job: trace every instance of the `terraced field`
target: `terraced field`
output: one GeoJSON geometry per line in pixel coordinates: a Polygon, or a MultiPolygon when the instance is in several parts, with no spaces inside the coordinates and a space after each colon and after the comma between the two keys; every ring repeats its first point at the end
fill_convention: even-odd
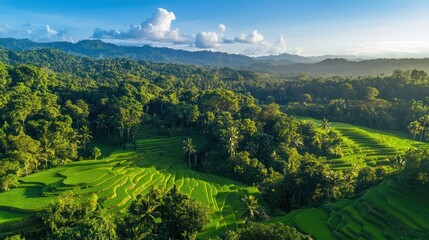
{"type": "Polygon", "coordinates": [[[394,179],[390,179],[382,183],[382,184],[367,191],[359,198],[352,200],[343,200],[323,209],[313,208],[296,210],[285,216],[272,219],[273,222],[280,221],[295,227],[308,234],[312,235],[317,239],[429,239],[429,200],[429,189],[413,186],[411,187],[394,179]]]}
{"type": "MultiPolygon", "coordinates": [[[[341,135],[343,139],[342,145],[343,157],[341,158],[329,159],[328,163],[335,169],[341,169],[348,168],[355,164],[360,167],[367,166],[387,165],[390,158],[403,153],[408,149],[413,147],[420,148],[429,148],[429,143],[422,143],[408,138],[410,137],[403,133],[394,131],[382,131],[339,122],[331,122],[331,130],[335,131],[341,135]]],[[[320,125],[320,121],[312,118],[299,117],[300,120],[312,122],[317,126],[320,125]]]]}
{"type": "MultiPolygon", "coordinates": [[[[188,169],[182,151],[182,140],[191,137],[197,147],[205,140],[200,136],[189,136],[169,137],[146,131],[143,138],[134,145],[130,145],[125,149],[116,149],[108,157],[98,160],[88,160],[76,162],[57,167],[21,178],[19,187],[15,188],[8,192],[0,194],[0,233],[8,230],[12,227],[23,227],[31,223],[31,217],[34,213],[47,207],[62,193],[69,190],[79,194],[84,198],[95,192],[100,197],[102,206],[112,211],[123,211],[137,195],[147,193],[155,186],[160,186],[167,190],[175,184],[180,190],[208,206],[212,209],[211,220],[199,237],[204,239],[224,233],[227,229],[233,229],[242,222],[240,210],[243,206],[239,199],[246,194],[260,195],[258,190],[227,178],[201,173],[188,169]],[[22,219],[28,219],[24,225],[22,219]]],[[[296,227],[306,233],[311,234],[318,239],[398,239],[402,237],[408,239],[428,239],[429,225],[429,190],[405,185],[392,179],[385,182],[379,186],[368,190],[357,199],[340,201],[322,209],[314,208],[296,210],[284,216],[274,218],[270,221],[281,221],[296,227]]],[[[336,169],[349,167],[353,164],[363,165],[386,164],[385,159],[396,155],[411,147],[429,147],[429,145],[408,140],[404,134],[393,132],[386,132],[340,123],[332,123],[332,130],[341,134],[344,139],[343,145],[344,157],[340,159],[330,159],[329,163],[336,169]]],[[[306,118],[305,121],[312,121],[318,125],[319,121],[306,118]]]]}
{"type": "MultiPolygon", "coordinates": [[[[133,199],[140,194],[146,194],[155,186],[160,186],[168,191],[175,183],[181,192],[187,194],[208,206],[212,209],[211,220],[199,237],[204,238],[217,235],[235,227],[242,222],[240,209],[244,206],[239,199],[246,194],[260,195],[258,190],[229,179],[213,175],[196,172],[187,168],[182,150],[182,140],[189,136],[175,137],[169,137],[148,133],[134,145],[125,150],[116,150],[107,158],[99,160],[89,160],[71,163],[28,176],[20,179],[20,186],[8,192],[0,194],[0,222],[3,226],[19,221],[37,211],[48,207],[58,195],[65,191],[70,190],[85,197],[92,193],[96,193],[102,201],[102,206],[113,211],[121,211],[128,207],[133,199]]],[[[196,136],[191,136],[196,146],[200,145],[204,138],[196,136]]]]}

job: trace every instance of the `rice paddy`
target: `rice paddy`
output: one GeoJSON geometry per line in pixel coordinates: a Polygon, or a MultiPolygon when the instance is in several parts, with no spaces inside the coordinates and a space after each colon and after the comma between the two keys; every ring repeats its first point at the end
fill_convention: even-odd
{"type": "Polygon", "coordinates": [[[333,204],[322,209],[315,208],[301,209],[293,211],[285,216],[274,218],[270,221],[280,221],[295,227],[305,233],[310,234],[317,239],[429,239],[429,200],[429,190],[423,188],[402,183],[395,179],[389,179],[378,186],[370,189],[357,198],[352,200],[344,200],[333,204]]]}
{"type": "MultiPolygon", "coordinates": [[[[66,191],[72,191],[84,198],[93,193],[97,194],[103,207],[112,211],[124,211],[138,195],[147,193],[155,186],[168,190],[175,184],[182,193],[187,194],[212,209],[210,222],[198,238],[203,239],[224,234],[228,230],[233,230],[244,221],[240,218],[243,205],[239,198],[251,194],[261,197],[257,189],[227,178],[203,173],[188,169],[182,148],[184,139],[191,137],[197,148],[205,139],[199,135],[170,137],[147,131],[135,144],[128,145],[126,149],[111,150],[108,157],[97,160],[84,160],[63,165],[25,177],[20,178],[20,185],[8,192],[0,193],[0,232],[27,219],[52,204],[60,194],[66,191]]],[[[359,197],[353,200],[345,200],[320,208],[299,209],[283,216],[272,218],[271,222],[280,221],[295,227],[317,239],[428,239],[429,225],[429,191],[415,187],[411,187],[392,179],[365,192],[359,197]]],[[[328,163],[335,169],[349,168],[354,164],[361,166],[386,165],[386,159],[402,153],[411,147],[429,147],[428,144],[418,143],[408,139],[406,135],[396,132],[385,132],[342,123],[332,123],[331,129],[338,132],[344,139],[342,146],[344,157],[336,159],[329,159],[328,163]]],[[[312,121],[319,125],[317,120],[305,118],[304,121],[312,121]]]]}
{"type": "MultiPolygon", "coordinates": [[[[405,133],[394,131],[382,131],[344,123],[336,122],[332,122],[330,129],[340,134],[343,140],[341,144],[343,155],[341,158],[328,159],[328,162],[333,169],[344,169],[349,168],[356,164],[357,167],[372,166],[385,166],[389,164],[389,159],[401,154],[410,148],[429,148],[429,143],[425,143],[414,141],[405,133]]],[[[316,126],[320,125],[320,121],[312,118],[299,117],[300,120],[311,122],[316,126]]]]}
{"type": "MultiPolygon", "coordinates": [[[[84,197],[92,193],[96,193],[101,201],[102,206],[112,211],[124,211],[139,194],[146,194],[155,186],[168,190],[176,185],[180,191],[199,201],[212,209],[211,220],[199,237],[203,239],[221,234],[228,230],[233,230],[242,222],[240,209],[244,208],[240,199],[246,194],[260,195],[258,190],[233,180],[209,174],[202,173],[188,169],[182,147],[182,141],[189,136],[169,137],[151,133],[146,133],[142,139],[137,141],[135,145],[130,145],[125,149],[117,149],[109,157],[98,160],[85,160],[60,166],[21,178],[19,187],[0,194],[0,224],[13,223],[31,215],[36,212],[46,208],[55,201],[56,197],[65,191],[72,191],[84,197]]],[[[199,136],[190,136],[193,140],[195,146],[200,145],[204,139],[199,136]]]]}

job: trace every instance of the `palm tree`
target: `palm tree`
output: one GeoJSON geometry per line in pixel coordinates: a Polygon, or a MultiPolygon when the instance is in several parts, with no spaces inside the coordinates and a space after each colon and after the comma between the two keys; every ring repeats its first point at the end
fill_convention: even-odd
{"type": "Polygon", "coordinates": [[[294,135],[292,139],[292,143],[293,147],[295,147],[297,149],[302,149],[300,148],[304,147],[304,142],[303,137],[297,134],[295,135],[294,135]]]}
{"type": "Polygon", "coordinates": [[[143,222],[153,224],[155,223],[156,218],[159,214],[157,210],[160,205],[160,203],[155,202],[148,198],[144,198],[146,199],[138,200],[131,205],[131,211],[139,215],[140,218],[143,222]]]}
{"type": "Polygon", "coordinates": [[[329,119],[323,118],[321,122],[321,123],[320,127],[326,131],[327,132],[331,131],[330,130],[330,122],[327,120],[329,119]]]}
{"type": "Polygon", "coordinates": [[[424,134],[424,133],[429,122],[429,115],[425,115],[419,118],[420,122],[422,122],[422,124],[423,124],[421,133],[420,137],[420,141],[422,141],[424,134]]]}
{"type": "Polygon", "coordinates": [[[232,156],[234,155],[236,150],[238,146],[238,132],[237,128],[233,127],[231,127],[229,131],[229,133],[227,139],[227,144],[226,149],[227,147],[227,152],[232,156]]]}
{"type": "Polygon", "coordinates": [[[191,155],[195,153],[196,153],[195,146],[193,146],[191,137],[190,139],[189,137],[188,139],[183,141],[183,149],[185,153],[188,153],[188,164],[189,170],[191,167],[191,155]]]}
{"type": "Polygon", "coordinates": [[[231,137],[228,139],[227,146],[227,150],[231,157],[232,156],[236,153],[235,152],[238,144],[238,142],[235,137],[231,137]]]}
{"type": "Polygon", "coordinates": [[[91,132],[87,126],[83,126],[81,129],[81,133],[80,135],[81,141],[83,144],[83,148],[86,149],[86,143],[87,143],[92,139],[91,132]]]}
{"type": "Polygon", "coordinates": [[[245,220],[246,225],[248,223],[253,219],[260,214],[259,211],[258,199],[254,196],[253,195],[247,196],[247,195],[243,198],[241,198],[241,200],[245,205],[243,209],[241,209],[245,211],[242,216],[243,220],[244,218],[245,220]]]}
{"type": "Polygon", "coordinates": [[[409,132],[413,135],[413,139],[415,142],[416,135],[422,132],[423,128],[423,127],[420,123],[419,121],[414,121],[410,123],[408,127],[409,132]]]}

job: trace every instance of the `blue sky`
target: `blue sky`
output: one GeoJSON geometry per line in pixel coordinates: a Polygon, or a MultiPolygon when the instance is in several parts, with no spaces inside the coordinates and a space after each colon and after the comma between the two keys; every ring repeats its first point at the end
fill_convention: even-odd
{"type": "Polygon", "coordinates": [[[202,0],[91,0],[55,0],[1,0],[0,5],[0,37],[29,38],[36,41],[77,41],[82,39],[95,38],[120,44],[164,46],[189,50],[209,50],[254,55],[280,54],[286,52],[309,56],[314,55],[334,54],[379,57],[429,57],[429,19],[427,15],[429,11],[429,1],[421,0],[260,0],[224,0],[220,1],[202,0]]]}

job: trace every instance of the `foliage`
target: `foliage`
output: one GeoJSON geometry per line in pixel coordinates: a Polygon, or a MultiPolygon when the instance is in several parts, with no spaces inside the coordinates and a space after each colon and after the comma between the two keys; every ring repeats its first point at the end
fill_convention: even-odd
{"type": "Polygon", "coordinates": [[[96,159],[102,155],[102,154],[101,150],[97,147],[94,147],[92,150],[92,155],[95,160],[98,160],[96,159]]]}
{"type": "Polygon", "coordinates": [[[59,198],[57,202],[47,210],[42,213],[42,218],[44,223],[48,230],[46,233],[46,239],[69,239],[73,238],[82,239],[116,239],[116,226],[109,217],[99,210],[97,210],[98,206],[97,199],[99,198],[95,195],[92,195],[88,202],[80,203],[78,198],[70,193],[67,193],[59,198]]]}
{"type": "MultiPolygon", "coordinates": [[[[133,230],[129,237],[134,238],[141,236],[151,236],[160,239],[195,239],[197,233],[200,232],[209,220],[209,211],[207,207],[200,203],[179,192],[175,184],[169,191],[165,193],[157,189],[152,190],[147,199],[140,196],[137,200],[133,202],[130,208],[130,218],[135,218],[133,230]],[[161,222],[155,221],[158,214],[161,222]]],[[[121,230],[126,232],[130,224],[123,226],[126,228],[121,230]]]]}
{"type": "Polygon", "coordinates": [[[408,183],[412,184],[420,184],[428,186],[429,184],[429,153],[427,149],[410,149],[403,157],[405,162],[405,166],[403,170],[403,176],[408,183]]]}
{"type": "Polygon", "coordinates": [[[302,234],[294,228],[285,225],[281,223],[271,224],[255,223],[251,223],[240,229],[235,232],[229,232],[226,238],[228,240],[255,240],[268,239],[285,240],[289,240],[308,239],[308,240],[312,239],[310,236],[302,234]]]}

